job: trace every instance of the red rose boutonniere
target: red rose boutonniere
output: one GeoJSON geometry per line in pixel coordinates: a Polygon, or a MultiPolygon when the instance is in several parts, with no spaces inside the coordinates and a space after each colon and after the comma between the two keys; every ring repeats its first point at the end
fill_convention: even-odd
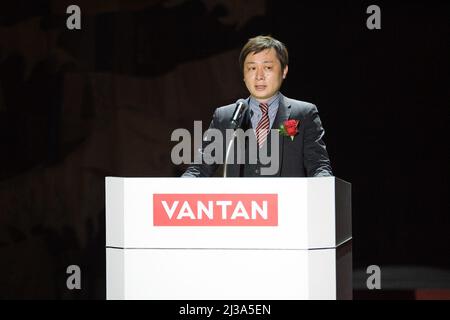
{"type": "Polygon", "coordinates": [[[300,121],[298,120],[286,120],[280,125],[279,132],[281,135],[288,136],[293,140],[295,135],[298,134],[298,125],[300,121]]]}

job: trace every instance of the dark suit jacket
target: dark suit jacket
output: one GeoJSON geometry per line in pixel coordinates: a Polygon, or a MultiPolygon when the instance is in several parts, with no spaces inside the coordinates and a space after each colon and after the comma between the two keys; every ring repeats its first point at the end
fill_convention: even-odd
{"type": "MultiPolygon", "coordinates": [[[[321,123],[318,112],[317,107],[313,104],[288,98],[281,95],[277,114],[271,129],[277,129],[285,120],[292,119],[299,120],[298,133],[292,141],[290,137],[283,136],[279,136],[279,160],[280,166],[275,176],[288,177],[303,177],[332,176],[332,170],[325,144],[322,139],[324,135],[324,130],[321,123]]],[[[235,103],[215,109],[210,127],[221,130],[225,138],[225,130],[231,128],[230,120],[235,109],[235,103]]],[[[202,163],[190,166],[183,175],[183,177],[208,177],[213,176],[218,167],[217,164],[210,165],[202,163]]],[[[236,164],[229,164],[227,167],[227,176],[232,177],[237,177],[242,176],[242,165],[236,164]]],[[[243,120],[243,130],[247,127],[252,127],[250,120],[250,116],[246,114],[243,120]]]]}

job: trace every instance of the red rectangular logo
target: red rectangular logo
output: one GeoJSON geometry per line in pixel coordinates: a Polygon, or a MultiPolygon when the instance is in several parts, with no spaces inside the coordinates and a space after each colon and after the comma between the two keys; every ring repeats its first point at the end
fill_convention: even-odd
{"type": "Polygon", "coordinates": [[[156,226],[278,226],[278,194],[153,194],[153,225],[156,226]]]}

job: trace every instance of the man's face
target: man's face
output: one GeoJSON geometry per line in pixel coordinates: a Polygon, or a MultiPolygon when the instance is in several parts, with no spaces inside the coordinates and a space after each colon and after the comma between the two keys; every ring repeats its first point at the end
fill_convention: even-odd
{"type": "Polygon", "coordinates": [[[277,57],[276,52],[274,48],[270,48],[255,54],[254,52],[249,53],[245,59],[244,64],[244,81],[247,88],[253,97],[260,101],[265,101],[274,95],[280,88],[283,80],[286,76],[288,69],[287,65],[282,71],[281,68],[281,64],[277,57]]]}

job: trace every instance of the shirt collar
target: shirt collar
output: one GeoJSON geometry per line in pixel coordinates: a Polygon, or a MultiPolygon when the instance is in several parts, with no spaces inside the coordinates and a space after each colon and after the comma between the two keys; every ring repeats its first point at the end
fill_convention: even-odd
{"type": "MultiPolygon", "coordinates": [[[[278,105],[277,101],[278,102],[279,101],[281,94],[279,91],[276,94],[267,100],[267,104],[269,107],[278,105]]],[[[253,108],[259,110],[259,105],[261,103],[252,96],[250,96],[249,99],[249,105],[253,110],[253,108]]]]}

